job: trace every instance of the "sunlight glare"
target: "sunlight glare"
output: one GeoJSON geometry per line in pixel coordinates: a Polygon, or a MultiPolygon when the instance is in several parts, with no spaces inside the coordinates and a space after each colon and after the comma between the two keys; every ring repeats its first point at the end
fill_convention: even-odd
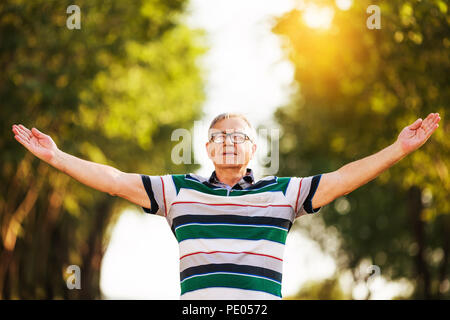
{"type": "Polygon", "coordinates": [[[307,26],[311,28],[318,29],[329,29],[334,15],[334,10],[330,7],[320,7],[314,4],[309,4],[305,9],[303,13],[303,19],[307,26]]]}
{"type": "Polygon", "coordinates": [[[345,11],[349,9],[352,5],[353,4],[353,0],[337,0],[335,1],[338,8],[345,11]]]}

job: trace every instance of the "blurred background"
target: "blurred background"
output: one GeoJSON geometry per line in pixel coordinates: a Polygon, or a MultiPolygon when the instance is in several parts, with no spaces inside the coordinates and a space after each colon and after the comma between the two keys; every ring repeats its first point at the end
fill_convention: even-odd
{"type": "MultiPolygon", "coordinates": [[[[244,112],[257,128],[280,129],[279,176],[306,176],[332,171],[347,163],[376,152],[394,142],[403,127],[433,111],[441,114],[440,127],[425,145],[368,184],[322,208],[319,214],[297,219],[287,239],[283,280],[283,299],[450,299],[450,146],[448,117],[450,96],[450,23],[449,2],[441,0],[358,1],[346,0],[212,1],[200,0],[82,1],[7,0],[0,2],[0,234],[0,299],[179,299],[178,245],[163,217],[147,215],[136,205],[86,187],[41,161],[16,142],[10,129],[14,123],[37,128],[52,137],[61,150],[87,160],[110,165],[123,171],[154,175],[193,172],[209,177],[213,168],[203,152],[206,133],[195,128],[196,121],[206,127],[219,112],[244,112]],[[173,130],[184,127],[194,133],[193,153],[197,163],[176,165],[171,159],[172,148],[179,142],[170,140],[173,130]],[[71,30],[66,27],[67,7],[74,4],[80,7],[81,28],[71,30]],[[81,267],[81,289],[67,289],[69,265],[81,267]],[[366,11],[371,4],[379,6],[381,29],[368,29],[367,21],[373,13],[366,11]]],[[[256,160],[251,165],[259,179],[265,175],[265,166],[256,160]]]]}

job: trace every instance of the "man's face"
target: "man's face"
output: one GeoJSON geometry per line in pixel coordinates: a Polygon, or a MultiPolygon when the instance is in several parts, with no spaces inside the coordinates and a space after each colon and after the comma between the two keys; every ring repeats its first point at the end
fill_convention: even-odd
{"type": "MultiPolygon", "coordinates": [[[[256,151],[256,144],[255,144],[247,138],[243,143],[233,143],[231,135],[227,135],[225,139],[222,143],[217,143],[210,141],[206,143],[207,152],[209,157],[214,163],[215,167],[225,168],[229,168],[247,166],[256,151]]],[[[245,121],[240,118],[230,118],[221,120],[215,124],[213,128],[210,129],[210,136],[215,134],[234,133],[243,133],[252,138],[251,135],[250,129],[245,121]]]]}

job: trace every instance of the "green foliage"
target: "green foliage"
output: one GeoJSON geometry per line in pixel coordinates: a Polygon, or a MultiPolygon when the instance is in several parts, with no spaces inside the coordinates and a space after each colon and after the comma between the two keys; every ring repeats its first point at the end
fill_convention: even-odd
{"type": "Polygon", "coordinates": [[[195,61],[207,50],[201,43],[203,31],[190,29],[180,22],[187,4],[186,0],[96,1],[76,1],[81,10],[81,30],[69,30],[66,26],[66,8],[73,3],[69,1],[29,1],[9,0],[0,2],[0,129],[1,162],[0,222],[2,239],[0,247],[0,298],[99,298],[99,271],[101,260],[109,238],[109,231],[121,209],[129,203],[86,187],[35,158],[15,141],[10,130],[13,123],[21,123],[29,127],[36,127],[52,137],[60,149],[85,159],[114,166],[123,171],[149,174],[194,171],[195,165],[174,165],[170,158],[170,150],[176,142],[171,141],[171,132],[177,128],[190,128],[194,120],[199,118],[204,97],[202,73],[195,61]],[[68,290],[64,281],[66,266],[78,264],[82,271],[82,290],[68,290]]]}
{"type": "Polygon", "coordinates": [[[333,278],[320,281],[310,281],[303,285],[302,287],[295,295],[284,298],[287,300],[342,300],[350,298],[343,291],[340,286],[338,278],[333,278]]]}
{"type": "MultiPolygon", "coordinates": [[[[286,37],[286,50],[296,69],[295,78],[301,88],[290,104],[279,109],[275,115],[282,128],[280,175],[291,176],[304,176],[332,171],[347,163],[374,153],[394,142],[402,128],[420,117],[425,118],[430,112],[439,112],[442,119],[440,127],[426,144],[371,182],[345,197],[350,205],[349,213],[340,212],[336,201],[322,209],[321,216],[327,225],[338,229],[342,239],[340,254],[347,258],[338,266],[340,270],[355,269],[365,258],[380,266],[382,275],[389,279],[409,278],[415,286],[414,298],[449,298],[450,210],[449,141],[450,126],[446,119],[449,115],[450,87],[450,54],[450,15],[446,2],[428,0],[418,1],[379,2],[381,10],[381,29],[369,30],[366,26],[366,8],[373,3],[369,1],[355,1],[347,12],[336,8],[333,23],[329,30],[311,29],[303,23],[300,11],[295,10],[279,18],[273,32],[286,37]]],[[[335,1],[322,1],[333,7],[335,1]]]]}

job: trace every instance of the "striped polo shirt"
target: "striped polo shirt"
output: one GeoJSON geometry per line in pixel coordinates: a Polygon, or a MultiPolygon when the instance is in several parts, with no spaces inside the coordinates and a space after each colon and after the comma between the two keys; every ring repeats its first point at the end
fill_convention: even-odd
{"type": "Polygon", "coordinates": [[[141,175],[144,186],[150,200],[151,208],[143,208],[145,212],[165,217],[179,245],[181,299],[281,299],[281,292],[283,257],[286,237],[295,219],[303,214],[319,212],[320,208],[312,209],[312,199],[320,181],[321,175],[306,177],[284,177],[268,176],[255,182],[252,171],[249,167],[245,176],[232,187],[220,182],[213,171],[209,179],[195,174],[184,174],[157,176],[141,175]]]}

